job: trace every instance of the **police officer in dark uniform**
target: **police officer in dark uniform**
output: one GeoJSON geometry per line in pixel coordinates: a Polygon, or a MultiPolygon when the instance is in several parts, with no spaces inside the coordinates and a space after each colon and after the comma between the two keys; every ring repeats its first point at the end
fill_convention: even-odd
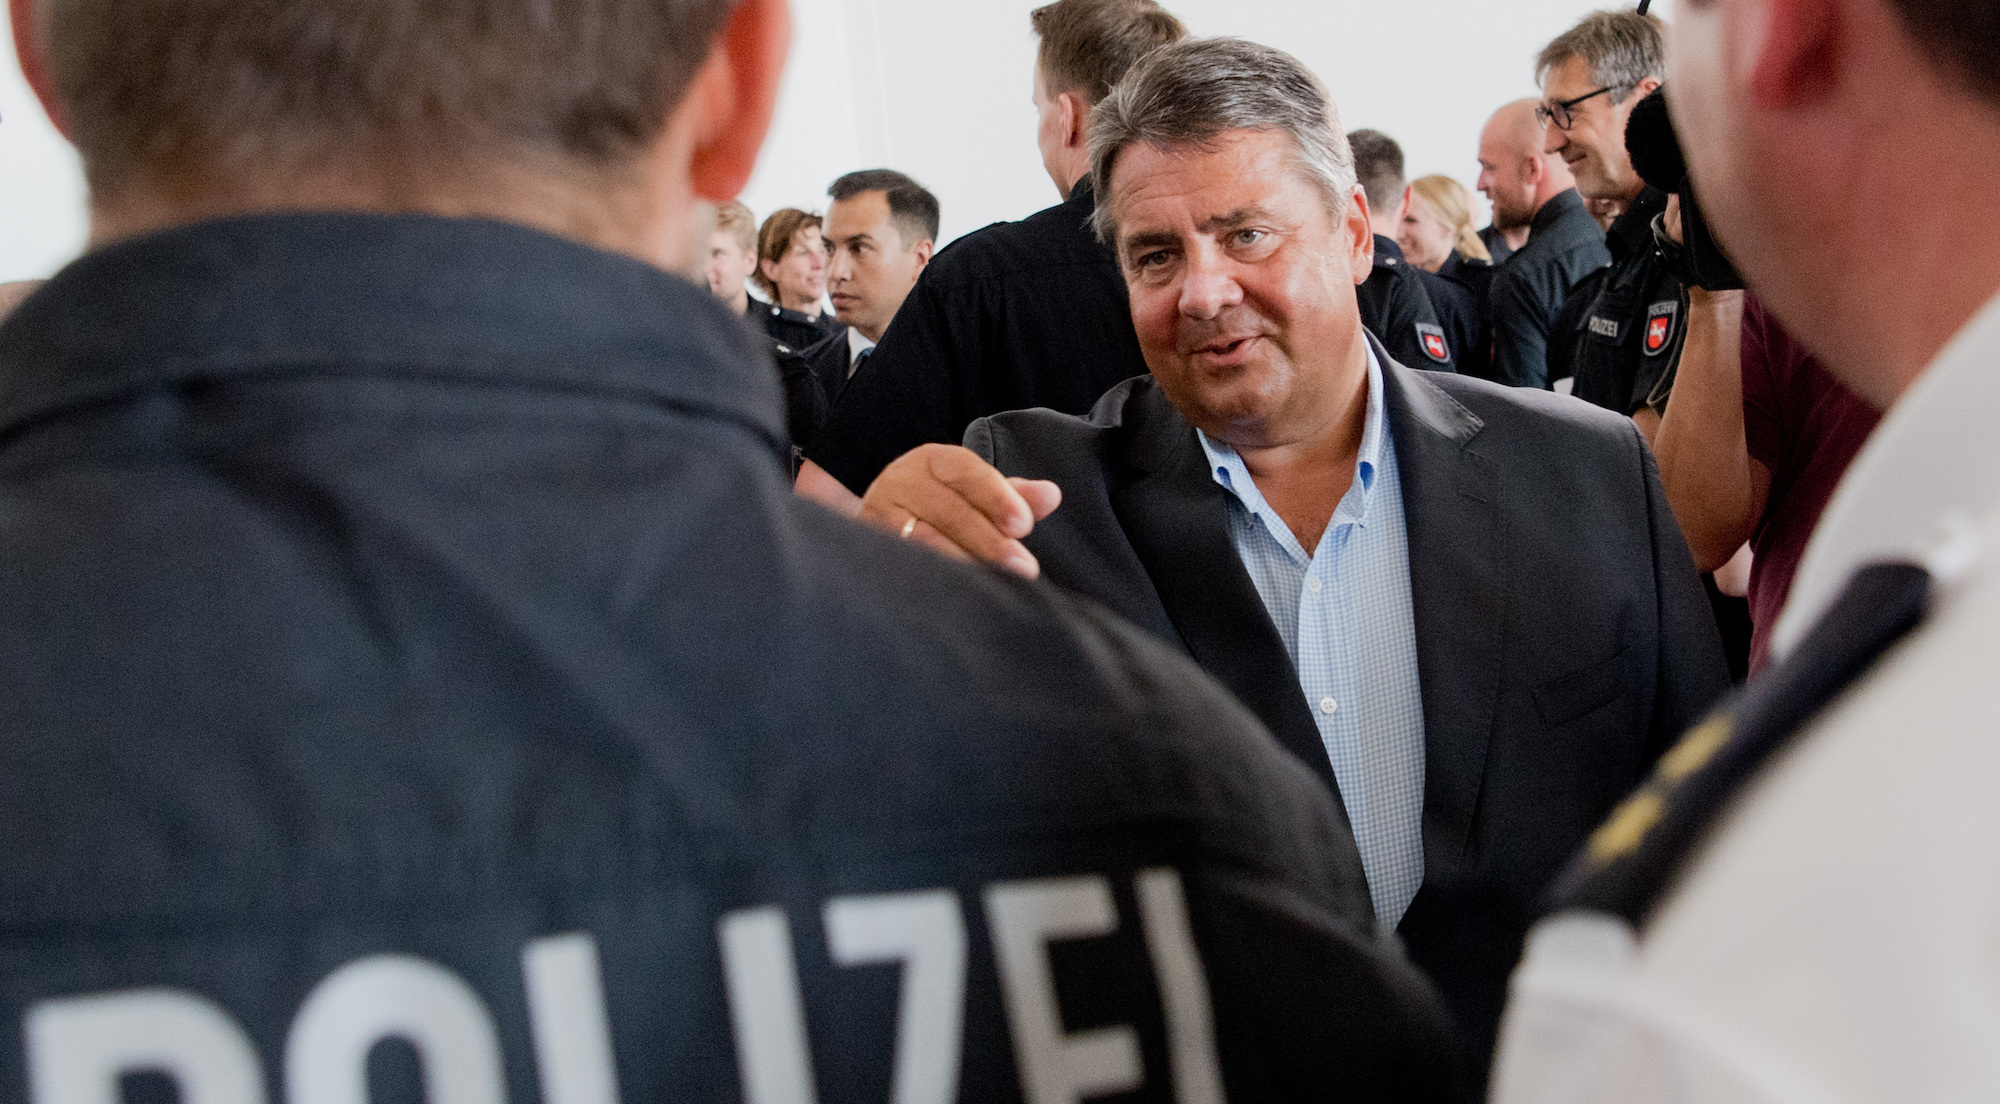
{"type": "Polygon", "coordinates": [[[1377,233],[1374,239],[1375,257],[1373,270],[1357,289],[1357,301],[1364,325],[1377,335],[1393,358],[1407,366],[1446,371],[1455,371],[1454,342],[1450,333],[1441,325],[1435,304],[1420,270],[1406,262],[1397,243],[1377,233]]]}
{"type": "Polygon", "coordinates": [[[1666,54],[1665,30],[1657,18],[1639,12],[1595,12],[1550,43],[1537,60],[1544,95],[1536,115],[1544,123],[1545,151],[1561,155],[1571,167],[1582,197],[1625,204],[1606,240],[1612,263],[1571,287],[1549,336],[1547,378],[1551,385],[1569,377],[1574,395],[1638,421],[1649,434],[1667,400],[1686,329],[1687,301],[1681,282],[1654,253],[1653,223],[1666,209],[1667,193],[1646,181],[1636,170],[1627,140],[1628,124],[1637,108],[1664,82],[1666,54]]]}
{"type": "Polygon", "coordinates": [[[1686,331],[1686,292],[1681,282],[1659,258],[1654,247],[1653,221],[1666,211],[1668,194],[1648,185],[1614,223],[1607,239],[1613,264],[1586,277],[1570,293],[1550,337],[1550,381],[1573,378],[1573,395],[1626,416],[1649,409],[1655,416],[1665,409],[1686,331]]]}
{"type": "Polygon", "coordinates": [[[817,306],[825,294],[828,257],[823,239],[823,217],[794,208],[782,208],[767,217],[759,233],[757,282],[769,300],[750,304],[749,313],[781,348],[781,354],[801,352],[824,338],[845,329],[826,309],[811,313],[784,305],[786,301],[805,306],[817,306]]]}
{"type": "Polygon", "coordinates": [[[1393,235],[1408,198],[1402,150],[1394,140],[1374,130],[1357,130],[1348,135],[1358,182],[1365,191],[1374,230],[1375,268],[1356,292],[1363,324],[1376,334],[1394,359],[1410,367],[1456,372],[1459,352],[1477,341],[1480,326],[1475,305],[1463,287],[1407,263],[1393,235]]]}
{"type": "Polygon", "coordinates": [[[205,0],[157,0],[157,19],[132,21],[115,0],[57,5],[18,44],[48,43],[80,97],[49,103],[74,125],[97,200],[90,251],[0,325],[0,666],[0,1099],[38,1104],[170,1099],[189,1104],[550,1101],[1073,1100],[1116,1094],[1140,1101],[1453,1100],[1461,1070],[1437,1000],[1375,919],[1357,847],[1332,793],[1215,683],[1140,631],[1045,587],[975,571],[794,500],[775,455],[783,435],[764,349],[710,293],[674,276],[690,196],[734,192],[752,172],[783,58],[783,0],[611,0],[562,25],[508,4],[471,26],[430,5],[378,5],[352,43],[369,80],[329,80],[325,51],[271,33],[314,24],[323,0],[265,0],[266,20],[197,20],[205,0]],[[286,172],[189,178],[153,134],[211,135],[234,151],[283,142],[286,172]],[[521,87],[443,119],[401,111],[443,72],[505,73],[521,87]],[[560,136],[615,108],[631,149],[519,148],[523,126],[560,136]],[[667,199],[642,213],[615,202],[628,187],[667,199]],[[721,69],[734,96],[684,91],[721,69]],[[581,230],[548,209],[602,212],[581,230]],[[356,140],[394,161],[353,160],[356,140]]]}
{"type": "Polygon", "coordinates": [[[823,311],[816,315],[810,315],[772,303],[757,302],[752,305],[752,312],[764,330],[781,349],[782,353],[800,353],[827,338],[837,334],[845,335],[845,330],[829,312],[823,311]]]}

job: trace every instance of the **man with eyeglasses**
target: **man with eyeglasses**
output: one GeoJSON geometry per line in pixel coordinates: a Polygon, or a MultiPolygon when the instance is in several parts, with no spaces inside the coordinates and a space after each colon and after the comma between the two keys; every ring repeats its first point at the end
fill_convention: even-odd
{"type": "Polygon", "coordinates": [[[1623,11],[1592,13],[1544,49],[1537,64],[1544,95],[1536,115],[1544,126],[1546,151],[1562,156],[1586,199],[1622,202],[1625,208],[1606,236],[1611,264],[1572,287],[1548,342],[1548,380],[1572,379],[1574,395],[1634,419],[1650,442],[1657,429],[1685,334],[1687,310],[1684,288],[1655,256],[1651,224],[1667,205],[1668,194],[1646,185],[1632,165],[1623,139],[1632,110],[1664,82],[1666,59],[1664,29],[1655,17],[1623,11]]]}

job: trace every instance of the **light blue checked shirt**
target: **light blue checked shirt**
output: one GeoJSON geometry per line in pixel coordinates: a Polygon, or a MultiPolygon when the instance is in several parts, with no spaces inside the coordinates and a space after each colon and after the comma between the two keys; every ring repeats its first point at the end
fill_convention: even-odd
{"type": "Polygon", "coordinates": [[[1228,492],[1231,540],[1286,645],[1326,750],[1357,840],[1377,919],[1387,929],[1398,923],[1423,881],[1422,816],[1425,775],[1425,730],[1419,680],[1405,515],[1395,454],[1384,407],[1382,369],[1370,350],[1367,411],[1354,480],[1339,504],[1313,555],[1308,555],[1284,521],[1269,507],[1236,451],[1200,435],[1217,482],[1228,492]]]}

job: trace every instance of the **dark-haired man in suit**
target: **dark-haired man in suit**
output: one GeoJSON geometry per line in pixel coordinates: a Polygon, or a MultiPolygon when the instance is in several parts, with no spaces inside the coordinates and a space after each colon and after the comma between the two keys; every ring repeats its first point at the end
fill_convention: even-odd
{"type": "Polygon", "coordinates": [[[825,218],[824,237],[828,254],[828,294],[843,330],[801,352],[829,406],[838,399],[848,380],[877,345],[932,256],[940,224],[940,206],[935,196],[907,175],[886,168],[847,173],[828,189],[832,203],[825,218]]]}
{"type": "Polygon", "coordinates": [[[1489,1052],[1507,977],[1544,884],[1680,730],[1728,686],[1722,656],[1696,571],[1634,424],[1569,398],[1403,367],[1363,330],[1353,288],[1369,273],[1370,211],[1324,88],[1291,57],[1237,40],[1172,45],[1147,61],[1100,107],[1092,164],[1104,233],[1126,277],[1135,329],[1152,373],[1115,387],[1087,418],[1026,410],[974,422],[965,447],[931,446],[898,459],[867,492],[862,517],[951,553],[1009,566],[1089,596],[1193,655],[1335,789],[1355,830],[1378,921],[1397,930],[1440,988],[1476,1055],[1489,1052]]]}

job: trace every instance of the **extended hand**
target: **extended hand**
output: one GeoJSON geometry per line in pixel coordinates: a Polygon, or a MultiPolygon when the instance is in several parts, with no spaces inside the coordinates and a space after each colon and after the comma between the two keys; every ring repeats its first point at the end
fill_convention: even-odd
{"type": "Polygon", "coordinates": [[[967,448],[930,443],[908,452],[885,468],[863,496],[859,517],[864,521],[925,544],[953,558],[991,564],[1032,579],[1039,575],[1039,563],[1020,541],[1061,504],[1061,490],[1052,482],[1007,477],[967,448]]]}

